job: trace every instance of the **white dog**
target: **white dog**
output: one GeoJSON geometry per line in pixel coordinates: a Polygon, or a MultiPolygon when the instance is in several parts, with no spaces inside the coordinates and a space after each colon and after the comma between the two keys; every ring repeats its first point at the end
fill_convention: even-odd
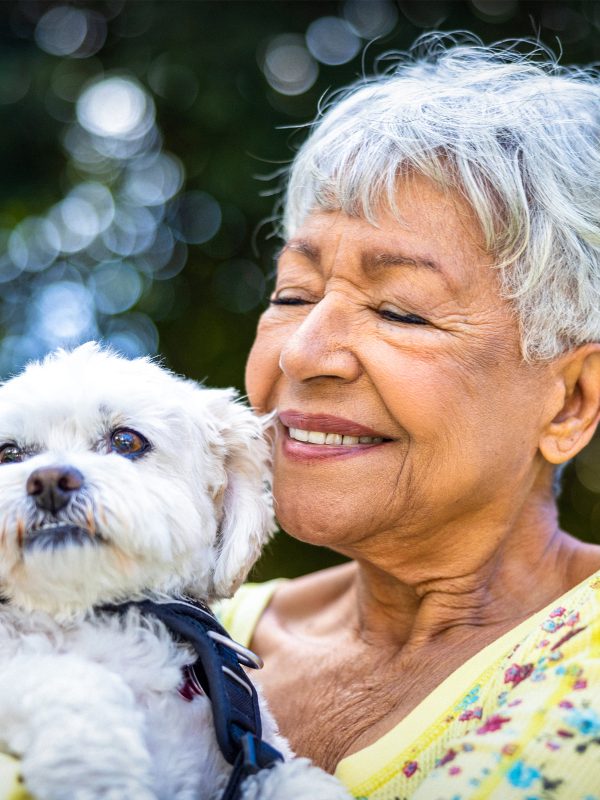
{"type": "MultiPolygon", "coordinates": [[[[266,487],[268,458],[261,420],[234,399],[234,391],[206,389],[177,377],[146,359],[125,360],[91,343],[70,352],[59,351],[0,386],[0,590],[5,601],[0,605],[0,750],[19,756],[26,788],[40,800],[218,800],[232,770],[216,744],[210,701],[199,690],[182,697],[182,676],[197,657],[189,644],[174,637],[160,620],[133,607],[122,613],[109,613],[100,606],[150,598],[157,602],[186,597],[204,601],[230,595],[244,578],[274,526],[271,503],[266,487]]],[[[243,797],[252,800],[346,800],[349,796],[338,782],[303,759],[293,759],[261,771],[243,783],[243,797]]],[[[289,757],[289,750],[261,701],[264,738],[289,757]]]]}

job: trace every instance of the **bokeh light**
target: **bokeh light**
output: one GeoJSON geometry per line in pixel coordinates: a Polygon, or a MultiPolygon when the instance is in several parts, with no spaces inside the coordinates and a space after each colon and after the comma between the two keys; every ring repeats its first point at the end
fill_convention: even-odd
{"type": "MultiPolygon", "coordinates": [[[[5,244],[0,259],[0,281],[5,289],[1,317],[10,332],[0,345],[0,367],[19,367],[24,359],[38,356],[58,345],[73,345],[87,339],[101,337],[130,356],[156,352],[159,342],[157,327],[146,313],[134,309],[155,280],[166,281],[180,273],[187,261],[187,243],[208,242],[221,226],[220,204],[206,192],[181,193],[186,175],[180,159],[162,149],[161,135],[156,125],[156,109],[148,90],[135,78],[126,74],[97,77],[79,84],[79,94],[70,90],[78,84],[70,79],[68,69],[52,75],[76,110],[75,120],[65,129],[64,145],[77,179],[61,200],[49,207],[45,215],[24,217],[13,229],[0,229],[0,244],[5,244]],[[28,309],[27,313],[19,315],[13,310],[20,304],[28,309]]],[[[44,14],[35,30],[38,43],[65,54],[80,46],[77,31],[87,13],[69,15],[70,7],[59,6],[52,17],[44,14]],[[61,19],[65,24],[62,40],[54,29],[61,19]]]]}
{"type": "Polygon", "coordinates": [[[389,34],[397,24],[399,16],[398,11],[394,3],[388,0],[347,0],[343,5],[343,15],[358,35],[367,40],[371,40],[389,34]]]}
{"type": "Polygon", "coordinates": [[[8,253],[16,267],[21,270],[38,271],[45,269],[52,263],[60,251],[60,236],[55,226],[48,219],[33,217],[26,217],[15,229],[8,238],[8,253]]]}
{"type": "Polygon", "coordinates": [[[154,60],[148,71],[148,82],[154,93],[168,101],[170,105],[182,110],[190,108],[198,96],[199,84],[196,74],[189,68],[181,64],[172,63],[170,54],[166,53],[154,60]]]}
{"type": "Polygon", "coordinates": [[[181,196],[173,207],[172,222],[173,231],[177,237],[187,243],[198,244],[209,241],[217,232],[221,224],[222,216],[219,204],[212,196],[205,192],[196,191],[186,193],[181,196]]]}
{"type": "Polygon", "coordinates": [[[54,56],[69,56],[79,58],[86,58],[98,52],[104,44],[107,32],[106,23],[103,16],[91,9],[78,8],[68,5],[59,5],[51,8],[44,13],[37,22],[34,35],[36,42],[41,49],[54,56]]]}
{"type": "Polygon", "coordinates": [[[58,6],[48,10],[39,20],[35,30],[35,38],[39,47],[52,55],[61,56],[71,55],[79,49],[84,42],[87,34],[87,16],[85,11],[68,6],[58,6]]]}
{"type": "Polygon", "coordinates": [[[42,287],[35,293],[29,315],[31,328],[37,339],[47,348],[62,344],[69,345],[86,339],[95,338],[98,332],[95,320],[94,298],[87,288],[78,283],[64,281],[50,284],[42,287]]]}
{"type": "Polygon", "coordinates": [[[77,103],[77,118],[83,128],[96,136],[124,139],[137,139],[148,131],[153,124],[155,115],[154,104],[143,88],[130,78],[112,77],[95,82],[83,92],[77,103]]]}
{"type": "Polygon", "coordinates": [[[171,155],[159,153],[133,160],[125,172],[122,194],[123,198],[134,205],[156,206],[161,205],[178,193],[182,186],[184,177],[183,168],[180,161],[171,155]]]}
{"type": "Polygon", "coordinates": [[[263,272],[254,262],[243,259],[236,259],[219,265],[214,275],[213,282],[213,293],[218,306],[237,313],[245,313],[256,307],[262,300],[265,290],[265,278],[263,272]]]}
{"type": "Polygon", "coordinates": [[[510,18],[517,8],[518,0],[471,0],[474,8],[483,18],[493,22],[499,22],[510,18]]]}
{"type": "Polygon", "coordinates": [[[293,34],[284,34],[275,37],[268,43],[264,56],[262,66],[264,74],[270,86],[281,94],[294,96],[305,92],[312,87],[318,76],[318,65],[306,47],[304,37],[293,34]]]}
{"type": "Polygon", "coordinates": [[[137,270],[126,262],[114,261],[101,264],[95,267],[90,280],[89,287],[94,299],[97,310],[104,314],[114,315],[129,310],[139,300],[143,286],[141,278],[137,270]]]}
{"type": "Polygon", "coordinates": [[[133,312],[128,314],[111,318],[106,327],[105,340],[120,352],[129,357],[134,357],[144,353],[155,353],[158,348],[159,337],[158,331],[153,321],[145,314],[133,312]]]}
{"type": "Polygon", "coordinates": [[[309,51],[321,63],[329,65],[339,65],[349,61],[361,50],[361,40],[346,21],[337,17],[321,17],[309,25],[306,34],[306,40],[309,51]]]}
{"type": "Polygon", "coordinates": [[[17,58],[0,58],[0,105],[5,106],[15,103],[22,99],[27,93],[31,84],[31,77],[25,65],[17,58]]]}

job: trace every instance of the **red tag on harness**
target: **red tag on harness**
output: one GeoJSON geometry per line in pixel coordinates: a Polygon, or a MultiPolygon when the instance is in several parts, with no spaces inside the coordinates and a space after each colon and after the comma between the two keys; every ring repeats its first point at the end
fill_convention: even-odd
{"type": "Polygon", "coordinates": [[[183,682],[178,688],[179,693],[185,700],[189,702],[193,701],[194,697],[204,694],[204,691],[199,683],[191,665],[187,665],[182,670],[183,682]]]}

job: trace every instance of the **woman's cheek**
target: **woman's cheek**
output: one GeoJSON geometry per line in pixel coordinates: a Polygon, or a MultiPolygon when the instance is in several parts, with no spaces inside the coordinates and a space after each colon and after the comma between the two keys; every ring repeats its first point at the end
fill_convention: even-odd
{"type": "Polygon", "coordinates": [[[247,361],[245,375],[245,384],[250,404],[260,412],[270,411],[269,399],[280,373],[279,362],[281,351],[281,331],[266,318],[268,311],[260,318],[256,336],[247,361]]]}

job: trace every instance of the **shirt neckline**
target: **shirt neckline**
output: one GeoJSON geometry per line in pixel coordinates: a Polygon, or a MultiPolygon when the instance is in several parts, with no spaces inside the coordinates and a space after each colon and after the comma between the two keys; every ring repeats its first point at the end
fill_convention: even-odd
{"type": "Polygon", "coordinates": [[[448,676],[398,723],[372,743],[341,759],[338,763],[334,775],[350,788],[364,782],[380,771],[392,760],[396,760],[403,751],[411,747],[441,716],[446,714],[481,676],[507,654],[558,605],[564,605],[570,597],[600,576],[600,570],[598,570],[536,612],[477,652],[448,676]]]}

